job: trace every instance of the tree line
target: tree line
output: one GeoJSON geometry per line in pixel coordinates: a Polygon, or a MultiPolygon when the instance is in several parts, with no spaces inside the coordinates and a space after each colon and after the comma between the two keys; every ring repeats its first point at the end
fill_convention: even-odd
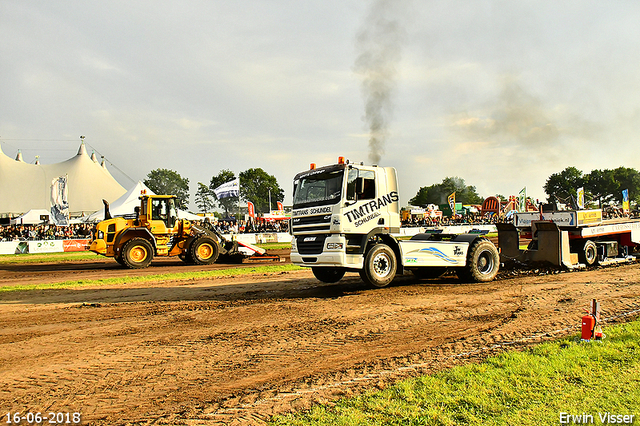
{"type": "Polygon", "coordinates": [[[628,190],[629,200],[637,200],[640,192],[640,173],[633,168],[619,167],[615,169],[596,169],[586,174],[574,167],[567,167],[563,171],[553,174],[548,178],[544,187],[545,192],[548,196],[548,202],[571,204],[577,197],[577,189],[584,188],[585,195],[585,204],[596,203],[600,207],[613,203],[621,204],[623,200],[622,190],[628,190]]]}
{"type": "MultiPolygon", "coordinates": [[[[269,212],[277,202],[284,202],[284,191],[279,185],[276,178],[260,168],[251,168],[236,175],[231,170],[223,169],[216,175],[212,176],[208,185],[198,181],[198,187],[195,194],[195,203],[200,211],[206,213],[211,212],[216,207],[222,209],[226,218],[238,211],[239,200],[250,201],[255,205],[256,212],[261,213],[269,212]],[[232,197],[217,199],[214,190],[223,184],[232,181],[239,177],[240,181],[240,192],[239,197],[232,197]]],[[[146,186],[157,194],[164,194],[177,195],[176,203],[179,209],[187,210],[189,202],[189,179],[181,176],[178,172],[167,169],[156,169],[151,171],[143,182],[146,186]]]]}
{"type": "MultiPolygon", "coordinates": [[[[199,182],[195,195],[195,202],[200,211],[207,213],[216,208],[223,210],[226,218],[238,211],[239,201],[251,201],[259,213],[269,212],[277,202],[284,202],[284,191],[278,183],[277,179],[260,168],[252,168],[237,174],[226,168],[210,178],[209,185],[199,182]],[[240,196],[218,199],[214,193],[214,189],[237,178],[240,178],[240,196]]],[[[629,200],[637,200],[640,193],[640,172],[632,168],[620,167],[613,169],[596,169],[586,174],[574,167],[568,167],[561,171],[550,175],[543,188],[547,196],[547,203],[575,204],[578,188],[584,188],[586,204],[597,204],[600,208],[611,203],[622,204],[622,190],[628,190],[629,200]]],[[[410,205],[425,207],[429,204],[446,204],[448,195],[456,192],[456,201],[465,204],[482,204],[484,198],[477,193],[475,186],[469,185],[461,177],[445,177],[441,183],[421,187],[413,198],[408,201],[410,205]]],[[[189,179],[172,170],[164,169],[151,170],[144,182],[154,193],[176,195],[178,207],[187,210],[189,198],[189,179]]],[[[496,195],[504,200],[504,196],[496,195]]]]}
{"type": "MultiPolygon", "coordinates": [[[[563,171],[550,175],[543,188],[547,196],[547,203],[559,203],[574,205],[577,198],[577,192],[579,188],[584,188],[585,198],[585,204],[597,205],[601,208],[612,203],[620,205],[623,200],[622,190],[628,190],[629,200],[637,200],[640,193],[640,172],[632,168],[620,167],[613,169],[596,169],[586,174],[574,167],[567,167],[563,171]]],[[[440,183],[420,188],[415,196],[408,201],[410,205],[425,207],[429,204],[446,204],[448,196],[456,192],[456,201],[465,204],[481,204],[485,198],[477,194],[475,186],[466,185],[464,179],[457,177],[447,177],[440,183]]],[[[497,195],[501,200],[506,198],[501,195],[497,195]]]]}

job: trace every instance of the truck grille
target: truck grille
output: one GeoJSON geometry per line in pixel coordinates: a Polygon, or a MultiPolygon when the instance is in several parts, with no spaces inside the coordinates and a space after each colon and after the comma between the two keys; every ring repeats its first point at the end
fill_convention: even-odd
{"type": "Polygon", "coordinates": [[[330,231],[331,214],[327,214],[325,215],[320,215],[301,217],[296,217],[292,218],[292,230],[294,233],[298,232],[321,231],[330,231]]]}
{"type": "Polygon", "coordinates": [[[300,254],[306,255],[313,254],[319,254],[323,252],[324,245],[327,235],[317,235],[313,236],[300,236],[296,237],[296,242],[299,255],[300,254]]]}

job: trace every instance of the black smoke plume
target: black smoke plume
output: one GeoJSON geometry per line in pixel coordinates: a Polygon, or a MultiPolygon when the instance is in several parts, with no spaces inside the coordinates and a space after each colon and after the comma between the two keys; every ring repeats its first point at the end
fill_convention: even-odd
{"type": "Polygon", "coordinates": [[[365,103],[365,114],[363,119],[367,124],[369,132],[369,160],[374,164],[379,164],[381,157],[385,150],[385,144],[388,137],[388,131],[393,111],[393,97],[396,85],[397,66],[401,57],[401,49],[405,41],[405,32],[401,24],[401,12],[404,8],[403,1],[383,0],[377,0],[373,4],[362,29],[357,36],[356,47],[358,54],[355,64],[354,69],[362,78],[362,92],[365,103]]]}

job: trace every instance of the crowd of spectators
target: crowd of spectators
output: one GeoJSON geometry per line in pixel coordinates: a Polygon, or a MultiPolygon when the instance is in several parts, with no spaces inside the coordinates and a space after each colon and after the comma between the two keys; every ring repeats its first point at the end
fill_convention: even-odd
{"type": "MultiPolygon", "coordinates": [[[[94,224],[73,224],[69,226],[58,226],[47,224],[37,224],[35,225],[0,225],[0,241],[54,240],[65,239],[81,239],[90,238],[94,224]]],[[[288,232],[288,221],[284,220],[280,221],[222,221],[214,221],[213,225],[222,233],[261,233],[288,232]]]]}
{"type": "MultiPolygon", "coordinates": [[[[57,226],[46,224],[38,225],[0,225],[0,241],[54,240],[59,239],[79,239],[90,238],[93,224],[73,224],[69,226],[57,226]]],[[[464,215],[457,215],[453,217],[429,217],[413,216],[401,222],[403,227],[431,227],[461,225],[486,225],[501,222],[509,222],[511,218],[502,217],[500,218],[495,215],[490,215],[481,216],[478,212],[464,215]]],[[[241,221],[227,220],[215,220],[212,224],[220,233],[263,233],[288,232],[289,221],[285,220],[272,221],[258,220],[241,221]]],[[[605,209],[603,213],[603,219],[626,218],[639,218],[640,214],[637,210],[625,215],[618,209],[605,209]]]]}
{"type": "Polygon", "coordinates": [[[507,222],[513,219],[505,218],[505,217],[500,218],[496,215],[486,215],[482,216],[478,213],[472,213],[464,215],[456,215],[453,217],[429,217],[413,216],[406,220],[402,221],[402,226],[407,227],[435,227],[442,226],[465,225],[489,225],[501,222],[507,222]]]}
{"type": "Polygon", "coordinates": [[[89,238],[91,234],[92,225],[86,224],[75,224],[68,226],[58,226],[46,224],[39,224],[35,225],[8,225],[0,226],[0,241],[16,241],[39,240],[74,239],[82,239],[89,238]]]}
{"type": "Polygon", "coordinates": [[[276,220],[274,221],[258,220],[239,221],[223,220],[212,222],[219,232],[224,233],[269,233],[288,232],[288,220],[276,220]]]}

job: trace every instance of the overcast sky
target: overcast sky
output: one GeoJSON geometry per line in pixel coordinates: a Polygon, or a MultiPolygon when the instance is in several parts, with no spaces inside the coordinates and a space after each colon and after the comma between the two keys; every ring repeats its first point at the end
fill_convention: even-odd
{"type": "Polygon", "coordinates": [[[56,163],[76,154],[82,134],[89,148],[106,157],[110,171],[126,189],[158,167],[171,169],[190,179],[191,193],[224,168],[238,173],[258,166],[276,177],[291,204],[291,178],[311,163],[332,164],[340,154],[353,161],[397,167],[401,201],[404,206],[420,187],[439,183],[447,176],[460,176],[482,196],[515,195],[526,185],[528,195],[544,200],[543,186],[548,176],[572,165],[585,172],[622,166],[640,169],[640,149],[637,139],[640,128],[640,1],[375,1],[353,0],[296,1],[292,0],[78,1],[0,0],[0,144],[4,153],[14,158],[19,148],[27,162],[56,163]],[[375,152],[370,152],[371,128],[375,128],[375,152]]]}

